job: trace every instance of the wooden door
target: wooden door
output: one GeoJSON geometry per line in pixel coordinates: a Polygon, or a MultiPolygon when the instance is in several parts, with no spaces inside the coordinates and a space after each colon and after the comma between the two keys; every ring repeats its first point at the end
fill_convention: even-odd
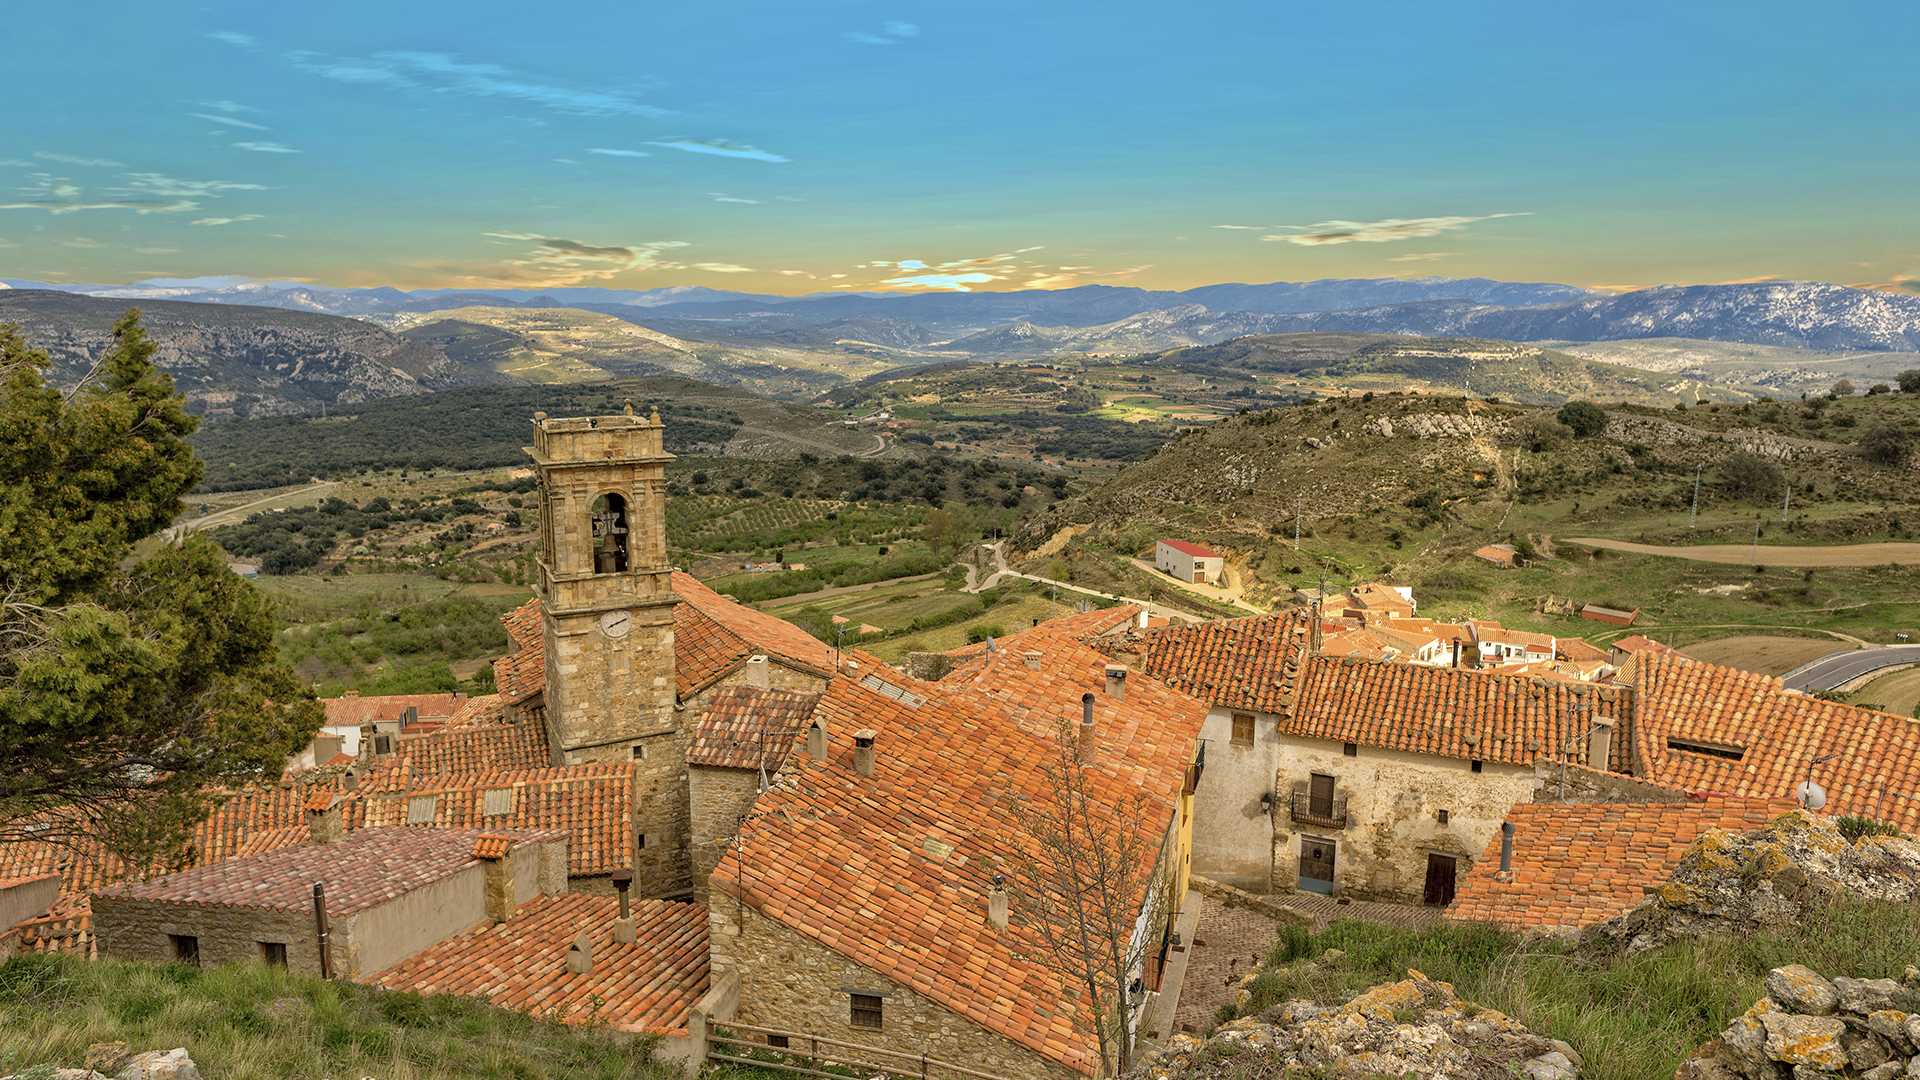
{"type": "Polygon", "coordinates": [[[1424,904],[1443,907],[1451,903],[1455,896],[1456,878],[1456,859],[1451,856],[1429,853],[1423,899],[1424,904]]]}
{"type": "Polygon", "coordinates": [[[1335,845],[1330,841],[1302,836],[1299,873],[1299,888],[1330,895],[1334,891],[1335,877],[1335,845]]]}
{"type": "Polygon", "coordinates": [[[1319,818],[1331,818],[1333,814],[1335,779],[1332,775],[1314,773],[1310,775],[1309,812],[1319,818]]]}

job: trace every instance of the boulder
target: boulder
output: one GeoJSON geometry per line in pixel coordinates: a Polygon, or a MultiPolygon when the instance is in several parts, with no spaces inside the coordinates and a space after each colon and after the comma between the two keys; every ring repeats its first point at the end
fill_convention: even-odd
{"type": "Polygon", "coordinates": [[[1770,996],[1762,998],[1715,1039],[1701,1046],[1676,1072],[1676,1080],[1838,1080],[1920,1080],[1920,1022],[1920,1018],[1902,1009],[1885,1007],[1889,1001],[1901,1001],[1914,987],[1891,979],[1825,978],[1807,968],[1796,965],[1771,970],[1764,981],[1770,996]]]}
{"type": "Polygon", "coordinates": [[[136,1055],[124,1064],[116,1075],[116,1080],[201,1080],[201,1074],[185,1048],[176,1048],[169,1051],[152,1051],[136,1055]]]}
{"type": "Polygon", "coordinates": [[[1836,986],[1810,969],[1801,965],[1790,965],[1772,970],[1764,981],[1769,997],[1789,1011],[1805,1015],[1827,1015],[1833,1013],[1841,1000],[1836,986]]]}

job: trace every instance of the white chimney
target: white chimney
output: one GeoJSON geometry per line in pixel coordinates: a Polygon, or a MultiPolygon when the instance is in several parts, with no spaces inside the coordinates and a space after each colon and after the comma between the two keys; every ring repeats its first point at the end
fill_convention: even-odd
{"type": "Polygon", "coordinates": [[[874,770],[875,760],[875,742],[878,734],[872,729],[862,729],[854,733],[854,760],[857,773],[862,776],[871,776],[874,770]]]}
{"type": "Polygon", "coordinates": [[[1038,650],[1026,650],[1023,654],[1024,663],[1027,668],[1036,671],[1040,669],[1043,657],[1043,653],[1038,650]]]}
{"type": "Polygon", "coordinates": [[[766,655],[752,655],[745,663],[746,681],[747,685],[759,689],[770,689],[769,661],[766,655]]]}
{"type": "Polygon", "coordinates": [[[1108,695],[1117,698],[1124,698],[1126,686],[1127,667],[1117,664],[1108,664],[1105,668],[1105,688],[1108,695]]]}
{"type": "Polygon", "coordinates": [[[817,761],[824,760],[827,755],[827,733],[824,719],[816,717],[809,727],[807,737],[806,752],[809,757],[817,761]]]}
{"type": "Polygon", "coordinates": [[[988,893],[988,907],[987,922],[996,929],[1003,931],[1007,929],[1009,921],[1009,900],[1004,875],[994,874],[988,893]]]}
{"type": "Polygon", "coordinates": [[[566,967],[569,972],[575,974],[584,974],[592,969],[592,945],[587,932],[579,932],[567,949],[566,958],[566,967]]]}

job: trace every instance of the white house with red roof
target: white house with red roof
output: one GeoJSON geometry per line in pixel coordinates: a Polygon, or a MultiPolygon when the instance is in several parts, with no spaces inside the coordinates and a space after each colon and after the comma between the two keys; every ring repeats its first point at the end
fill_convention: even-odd
{"type": "Polygon", "coordinates": [[[1155,564],[1158,569],[1183,582],[1206,584],[1219,583],[1224,570],[1224,556],[1200,545],[1178,539],[1160,539],[1156,545],[1155,564]]]}

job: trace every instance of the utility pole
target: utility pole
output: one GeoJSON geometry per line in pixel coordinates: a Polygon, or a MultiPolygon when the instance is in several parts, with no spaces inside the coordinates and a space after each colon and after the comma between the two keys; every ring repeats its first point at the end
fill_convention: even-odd
{"type": "Polygon", "coordinates": [[[1752,557],[1755,565],[1758,566],[1758,555],[1757,551],[1761,530],[1761,520],[1756,516],[1752,546],[1752,557]]]}
{"type": "Polygon", "coordinates": [[[1790,508],[1791,492],[1791,480],[1789,479],[1785,484],[1785,493],[1783,497],[1782,522],[1784,525],[1787,520],[1790,508]]]}
{"type": "Polygon", "coordinates": [[[1300,505],[1296,502],[1296,509],[1293,540],[1293,545],[1297,553],[1300,549],[1301,527],[1301,512],[1300,505]]]}
{"type": "Polygon", "coordinates": [[[1701,478],[1701,467],[1697,466],[1693,489],[1692,501],[1689,518],[1689,530],[1692,531],[1695,527],[1698,509],[1701,478]]]}

